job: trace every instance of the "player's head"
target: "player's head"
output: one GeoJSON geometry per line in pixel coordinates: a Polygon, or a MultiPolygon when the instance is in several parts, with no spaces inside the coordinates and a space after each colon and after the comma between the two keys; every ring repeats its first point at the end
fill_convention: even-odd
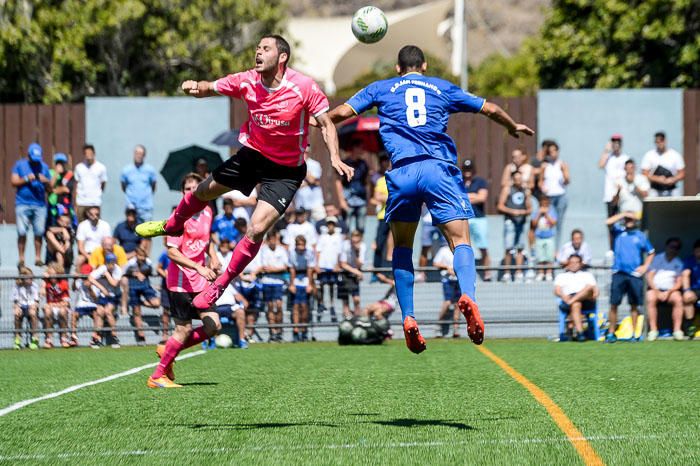
{"type": "Polygon", "coordinates": [[[522,173],[520,171],[516,170],[511,174],[512,184],[517,188],[521,188],[523,183],[522,173]]]}
{"type": "Polygon", "coordinates": [[[274,71],[283,70],[287,68],[291,55],[291,48],[288,42],[282,36],[274,34],[269,34],[262,37],[256,49],[255,60],[255,71],[262,73],[274,71]]]}
{"type": "Polygon", "coordinates": [[[419,47],[412,45],[405,45],[399,52],[396,66],[396,70],[399,75],[403,75],[409,72],[419,72],[424,73],[427,69],[427,64],[424,53],[419,47]]]}
{"type": "Polygon", "coordinates": [[[194,192],[199,184],[203,179],[199,174],[192,172],[185,175],[182,180],[181,185],[181,191],[184,193],[190,192],[194,192]]]}
{"type": "Polygon", "coordinates": [[[582,258],[580,255],[576,254],[572,254],[569,258],[567,264],[567,269],[572,272],[576,272],[580,270],[581,270],[583,263],[582,258]]]}

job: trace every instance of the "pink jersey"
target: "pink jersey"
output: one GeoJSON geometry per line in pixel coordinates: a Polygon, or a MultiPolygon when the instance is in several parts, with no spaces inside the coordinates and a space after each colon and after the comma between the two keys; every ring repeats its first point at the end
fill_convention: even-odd
{"type": "Polygon", "coordinates": [[[309,120],[309,115],[318,116],[329,110],[328,99],[315,82],[311,78],[288,68],[278,88],[272,89],[263,86],[259,73],[253,70],[232,74],[217,80],[214,85],[216,92],[245,101],[248,105],[249,119],[240,129],[239,141],[244,145],[258,151],[276,163],[287,166],[299,166],[304,162],[303,155],[307,144],[309,120]]]}
{"type": "MultiPolygon", "coordinates": [[[[205,254],[208,248],[210,240],[210,234],[213,217],[212,209],[208,205],[205,209],[185,222],[183,235],[178,237],[168,236],[166,240],[167,247],[176,247],[184,256],[198,264],[205,265],[205,254]]],[[[203,290],[208,284],[207,280],[196,271],[179,265],[171,260],[168,267],[167,280],[167,289],[176,292],[198,292],[203,290]]]]}

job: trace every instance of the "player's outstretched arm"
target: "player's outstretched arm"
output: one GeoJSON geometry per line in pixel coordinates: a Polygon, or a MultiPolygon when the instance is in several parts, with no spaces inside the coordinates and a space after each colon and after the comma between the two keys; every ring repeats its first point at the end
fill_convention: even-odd
{"type": "Polygon", "coordinates": [[[185,80],[181,85],[181,89],[187,94],[194,97],[199,98],[207,97],[216,96],[217,94],[214,87],[214,82],[204,81],[185,80]]]}
{"type": "Polygon", "coordinates": [[[518,138],[520,133],[530,136],[534,135],[534,130],[523,124],[516,123],[509,114],[502,109],[499,105],[489,102],[485,102],[481,111],[481,113],[502,126],[506,128],[511,136],[518,138]]]}
{"type": "Polygon", "coordinates": [[[346,177],[349,182],[354,174],[354,169],[341,161],[339,154],[339,149],[337,131],[327,112],[322,114],[316,117],[316,120],[321,128],[324,140],[329,151],[332,166],[338,173],[342,177],[346,177]]]}

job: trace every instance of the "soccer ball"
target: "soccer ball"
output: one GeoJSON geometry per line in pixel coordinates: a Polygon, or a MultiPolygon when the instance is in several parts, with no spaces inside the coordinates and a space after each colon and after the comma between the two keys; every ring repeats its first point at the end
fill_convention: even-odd
{"type": "Polygon", "coordinates": [[[351,25],[352,32],[359,41],[363,43],[369,44],[377,42],[383,38],[388,30],[388,23],[385,14],[379,8],[372,6],[365,6],[356,11],[352,18],[351,25]]]}
{"type": "Polygon", "coordinates": [[[358,326],[353,329],[351,334],[353,343],[358,344],[364,344],[368,336],[368,332],[367,331],[364,327],[358,326]]]}
{"type": "Polygon", "coordinates": [[[217,348],[230,348],[233,346],[233,342],[230,336],[226,334],[219,334],[215,339],[215,341],[217,348]]]}

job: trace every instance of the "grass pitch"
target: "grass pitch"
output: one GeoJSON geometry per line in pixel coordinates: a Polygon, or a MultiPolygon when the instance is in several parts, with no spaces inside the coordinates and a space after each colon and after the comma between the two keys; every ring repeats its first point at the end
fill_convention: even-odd
{"type": "MultiPolygon", "coordinates": [[[[467,342],[463,341],[428,341],[428,350],[419,357],[408,352],[401,341],[378,347],[342,347],[329,343],[294,345],[253,345],[250,350],[218,350],[176,363],[177,381],[186,385],[180,390],[147,390],[145,383],[151,369],[34,404],[0,417],[0,463],[26,463],[277,464],[579,464],[583,462],[542,406],[520,385],[467,342]]],[[[562,408],[606,464],[698,464],[700,460],[700,432],[698,418],[700,403],[700,346],[693,342],[665,342],[606,345],[593,343],[563,344],[525,340],[486,341],[487,347],[538,386],[562,408]]],[[[0,352],[0,409],[18,401],[36,397],[156,361],[152,347],[119,349],[0,352]]]]}

